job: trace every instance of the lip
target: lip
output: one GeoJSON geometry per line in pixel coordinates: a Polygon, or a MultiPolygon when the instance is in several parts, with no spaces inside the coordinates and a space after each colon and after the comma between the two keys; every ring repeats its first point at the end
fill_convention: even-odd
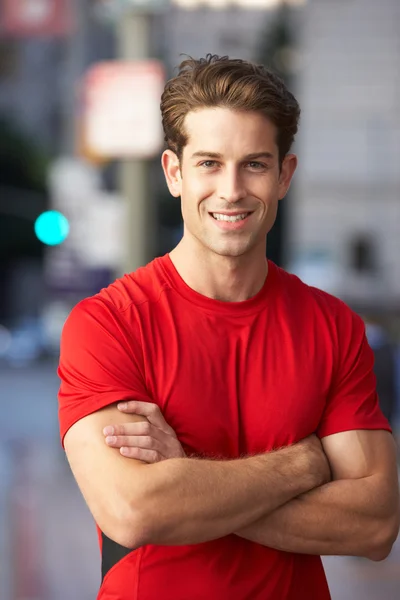
{"type": "Polygon", "coordinates": [[[215,214],[220,214],[228,216],[235,216],[247,213],[251,214],[252,211],[241,210],[237,211],[222,211],[216,210],[218,211],[209,211],[209,213],[210,215],[215,214]]]}
{"type": "MultiPolygon", "coordinates": [[[[213,217],[212,213],[208,213],[214,224],[218,227],[223,230],[231,231],[235,231],[244,228],[252,214],[252,212],[249,212],[247,217],[238,221],[232,222],[222,220],[218,220],[213,217]]],[[[224,215],[230,216],[234,216],[242,214],[247,211],[236,212],[214,211],[224,215]]]]}

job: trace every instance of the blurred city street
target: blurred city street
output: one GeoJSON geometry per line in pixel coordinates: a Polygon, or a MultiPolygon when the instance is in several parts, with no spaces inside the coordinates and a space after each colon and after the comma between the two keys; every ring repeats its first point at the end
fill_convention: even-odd
{"type": "MultiPolygon", "coordinates": [[[[400,1],[274,0],[0,0],[0,397],[4,410],[0,425],[0,600],[95,600],[101,581],[101,561],[95,524],[73,478],[59,440],[57,359],[62,329],[70,310],[82,299],[95,294],[126,273],[132,273],[193,236],[187,219],[202,215],[189,207],[207,200],[208,207],[236,203],[231,215],[206,220],[214,237],[214,225],[249,228],[261,226],[252,213],[262,204],[263,236],[275,220],[267,238],[267,258],[307,284],[339,298],[363,319],[372,351],[381,409],[400,437],[400,229],[400,82],[400,1]],[[222,106],[231,117],[265,117],[261,123],[271,131],[270,148],[258,127],[242,129],[254,133],[247,142],[229,121],[221,120],[222,136],[212,127],[208,146],[205,128],[187,128],[186,116],[222,106]],[[293,141],[298,163],[293,185],[278,196],[270,191],[283,185],[293,141]],[[207,154],[207,160],[186,166],[187,145],[202,149],[191,156],[207,154]],[[174,193],[166,165],[175,153],[179,165],[174,193]],[[273,181],[278,185],[261,185],[256,195],[252,182],[273,181]],[[240,218],[237,191],[246,203],[240,218]],[[258,67],[242,71],[248,60],[258,67]]],[[[400,600],[400,541],[399,537],[389,558],[381,563],[350,557],[328,557],[324,561],[333,600],[400,600]]],[[[206,286],[212,268],[198,287],[208,300],[222,297],[206,286]]],[[[263,265],[266,257],[255,228],[251,233],[263,265]]],[[[70,350],[72,357],[80,355],[81,326],[70,350]]],[[[216,258],[213,246],[199,236],[207,257],[216,258]]],[[[91,355],[97,357],[97,337],[88,334],[91,355]]],[[[187,252],[188,272],[198,275],[187,252]]],[[[248,260],[245,278],[258,264],[248,260]]],[[[90,379],[90,367],[84,366],[82,377],[90,379]]],[[[195,246],[193,256],[203,256],[195,246]]]]}
{"type": "MultiPolygon", "coordinates": [[[[0,600],[94,600],[100,579],[100,563],[96,532],[92,519],[71,476],[59,443],[57,417],[57,396],[58,383],[55,364],[44,363],[38,366],[13,369],[0,369],[0,385],[2,402],[5,408],[0,427],[1,438],[0,467],[0,600]]],[[[355,558],[327,558],[325,562],[333,600],[395,600],[399,598],[400,580],[400,543],[399,540],[390,557],[381,564],[355,558]]]]}

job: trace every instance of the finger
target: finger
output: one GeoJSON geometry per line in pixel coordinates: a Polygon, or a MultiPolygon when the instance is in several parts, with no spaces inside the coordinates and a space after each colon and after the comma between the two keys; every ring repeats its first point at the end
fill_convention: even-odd
{"type": "Polygon", "coordinates": [[[128,423],[119,424],[115,424],[108,426],[103,429],[103,434],[106,436],[119,435],[117,436],[126,435],[150,435],[152,429],[156,429],[147,420],[128,423]]]}
{"type": "Polygon", "coordinates": [[[109,436],[151,436],[163,443],[170,439],[171,435],[166,433],[150,423],[147,421],[141,421],[108,426],[103,429],[103,433],[106,437],[109,436]]]}
{"type": "Polygon", "coordinates": [[[137,401],[133,400],[117,404],[119,411],[124,412],[138,414],[146,417],[148,421],[166,433],[176,436],[174,431],[165,420],[157,404],[147,402],[137,401]]]}
{"type": "Polygon", "coordinates": [[[133,458],[151,464],[165,460],[165,458],[158,452],[154,450],[145,449],[132,447],[125,447],[120,448],[120,453],[124,456],[129,458],[133,458]]]}
{"type": "Polygon", "coordinates": [[[159,441],[149,436],[107,436],[105,440],[108,446],[117,448],[126,447],[136,447],[144,449],[160,450],[160,446],[159,441]]]}

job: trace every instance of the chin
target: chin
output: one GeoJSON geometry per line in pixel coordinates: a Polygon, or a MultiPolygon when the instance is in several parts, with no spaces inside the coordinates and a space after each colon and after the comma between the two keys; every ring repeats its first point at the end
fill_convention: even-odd
{"type": "Polygon", "coordinates": [[[234,245],[221,245],[215,244],[217,245],[210,245],[209,248],[212,252],[221,256],[230,257],[234,258],[242,256],[249,253],[253,248],[253,246],[248,244],[234,245]]]}

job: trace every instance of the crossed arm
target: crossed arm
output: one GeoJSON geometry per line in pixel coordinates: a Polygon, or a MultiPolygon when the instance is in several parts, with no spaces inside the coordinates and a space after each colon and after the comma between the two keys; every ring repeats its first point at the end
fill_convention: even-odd
{"type": "Polygon", "coordinates": [[[147,544],[193,544],[223,537],[251,524],[290,500],[330,479],[329,465],[317,439],[313,437],[288,448],[244,459],[219,461],[190,458],[173,458],[151,464],[122,456],[117,449],[106,447],[102,429],[109,424],[147,419],[120,413],[116,407],[109,407],[79,420],[66,434],[64,444],[72,471],[97,524],[106,535],[121,545],[133,548],[147,544]]]}
{"type": "Polygon", "coordinates": [[[362,556],[375,560],[383,560],[389,553],[398,533],[399,523],[399,500],[395,442],[387,431],[349,431],[323,438],[322,443],[330,463],[334,480],[298,497],[265,517],[239,531],[239,535],[255,542],[281,550],[301,553],[325,555],[351,555],[362,556]]]}
{"type": "Polygon", "coordinates": [[[233,533],[257,543],[286,551],[314,554],[343,554],[363,556],[379,561],[387,556],[398,534],[399,516],[397,470],[394,442],[391,435],[383,431],[353,431],[330,436],[323,440],[323,452],[317,439],[312,437],[288,448],[250,458],[231,461],[216,461],[176,458],[150,464],[122,456],[118,450],[105,447],[102,428],[114,422],[120,428],[127,428],[131,421],[147,421],[144,417],[122,414],[114,406],[86,417],[74,425],[65,437],[65,448],[75,478],[99,527],[110,537],[122,545],[133,548],[145,544],[191,544],[218,538],[233,533]],[[331,482],[326,457],[329,461],[333,478],[331,482]]]}

